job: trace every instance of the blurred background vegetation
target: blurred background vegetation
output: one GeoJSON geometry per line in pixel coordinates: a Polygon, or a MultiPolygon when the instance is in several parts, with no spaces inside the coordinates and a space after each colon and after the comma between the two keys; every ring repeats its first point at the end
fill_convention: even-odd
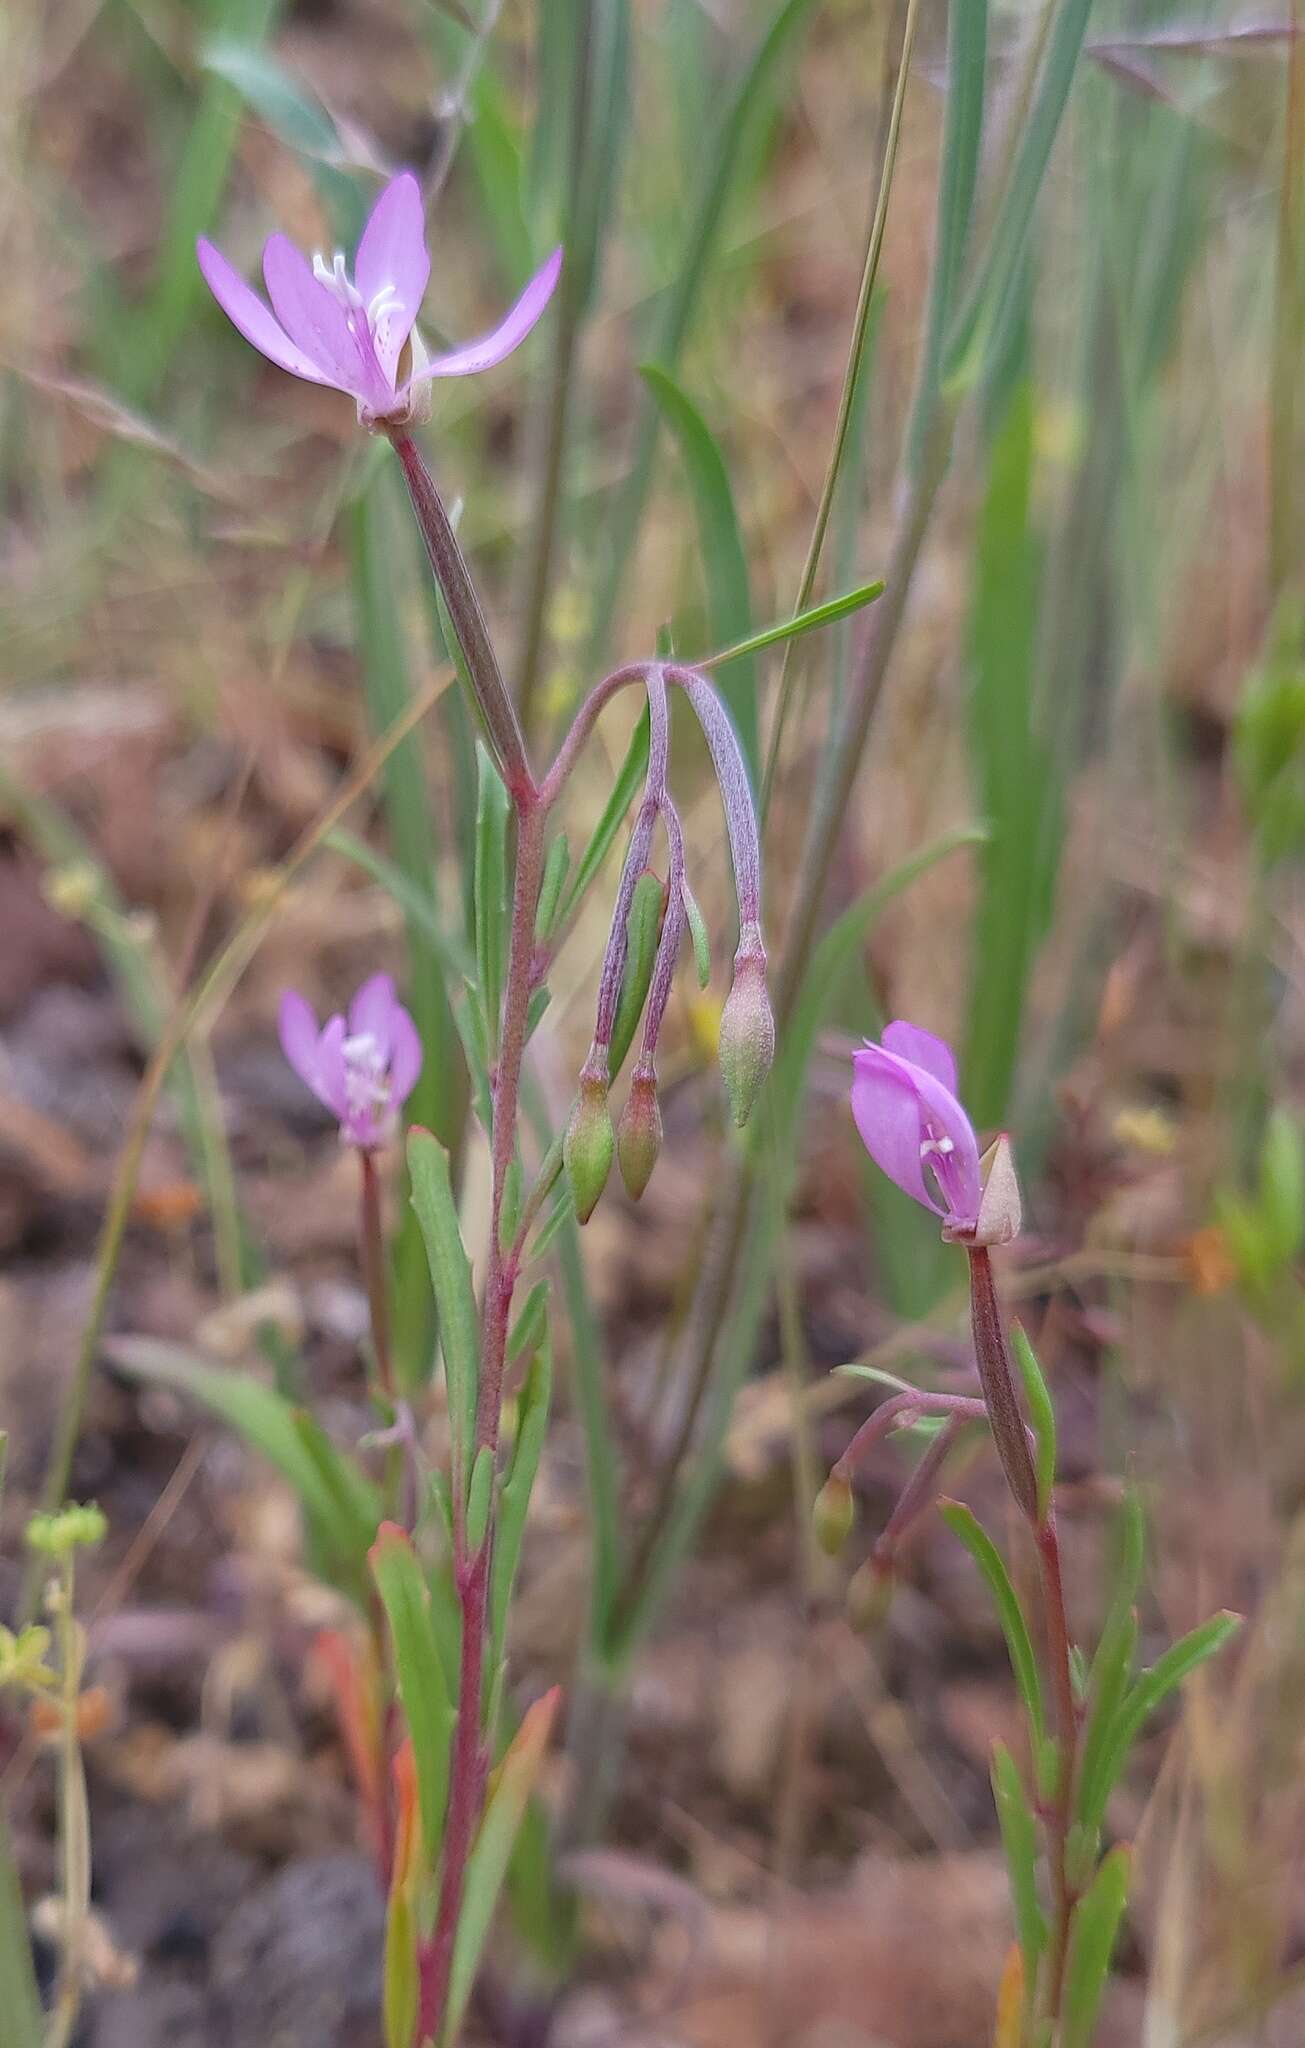
{"type": "MultiPolygon", "coordinates": [[[[770,1139],[724,1333],[700,1331],[701,1262],[734,1167],[711,1069],[734,933],[718,800],[688,744],[678,768],[717,970],[705,995],[683,974],[663,1043],[667,1148],[641,1210],[615,1198],[557,1244],[563,1390],[528,1548],[515,1663],[524,1689],[560,1678],[575,1709],[549,1801],[575,1846],[588,1940],[565,1980],[558,2038],[979,2047],[1009,1931],[987,1795],[987,1747],[1012,1713],[999,1638],[943,1535],[926,1533],[885,1631],[867,1643],[841,1617],[842,1570],[812,1557],[805,1506],[866,1398],[829,1369],[857,1356],[928,1373],[962,1358],[965,1305],[929,1220],[871,1174],[846,1114],[847,1045],[893,1015],[953,1038],[976,1123],[1012,1130],[1026,1186],[1026,1235],[1006,1266],[1061,1409],[1064,1538],[1085,1633],[1099,1615],[1111,1509],[1131,1474],[1153,1521],[1143,1634],[1161,1642],[1223,1603],[1249,1616],[1236,1659],[1203,1679],[1113,1815],[1142,1852],[1123,1976],[1103,2040],[1292,2043],[1301,2032],[1305,1176],[1305,574],[1299,386],[1305,313],[1305,81],[1294,13],[1098,0],[1079,15],[1051,157],[1024,150],[1073,8],[993,4],[985,44],[935,2],[506,0],[472,21],[453,0],[59,0],[0,22],[0,649],[0,1387],[13,1531],[33,1499],[106,1262],[102,1223],[124,1145],[140,1143],[107,1322],[239,1360],[270,1327],[275,1371],[345,1441],[359,1434],[359,1298],[339,1150],[280,1066],[271,1020],[288,982],[334,1002],[378,962],[394,966],[428,1045],[414,1116],[460,1146],[467,1089],[450,1013],[474,859],[475,754],[393,465],[336,394],[290,381],[240,343],[204,292],[192,244],[209,232],[248,274],[274,225],[308,248],[351,245],[381,173],[412,164],[431,202],[430,333],[478,333],[560,234],[569,252],[559,301],[528,346],[490,376],[440,385],[423,446],[450,501],[539,752],[603,669],[664,644],[698,657],[793,611],[846,400],[816,597],[889,577],[880,606],[720,674],[759,771],[784,673],[790,702],[765,826],[769,943],[794,959],[793,878],[838,716],[877,632],[888,656],[855,789],[809,939],[838,931],[770,1139]],[[988,275],[978,342],[944,358],[928,305],[938,220],[960,222],[951,311],[988,275]],[[938,201],[944,129],[967,104],[959,60],[984,89],[973,208],[938,201]],[[195,987],[208,987],[147,1131],[138,1093],[145,1064],[195,987]],[[595,1400],[612,1454],[599,1522],[626,1555],[592,1559],[595,1400]],[[943,459],[921,426],[922,364],[957,410],[943,459]],[[855,318],[884,166],[891,186],[874,289],[855,318]],[[409,708],[412,729],[378,761],[366,749],[409,708]],[[1003,241],[1024,166],[1030,231],[1003,241]]],[[[93,2042],[335,2041],[347,1945],[316,1959],[336,2002],[305,2019],[303,1926],[366,1921],[348,1877],[352,1820],[325,1694],[305,1650],[329,1603],[300,1570],[296,1522],[266,1471],[167,1392],[141,1390],[97,1368],[72,1484],[109,1513],[91,1636],[107,1712],[88,1759],[105,1934],[140,1973],[92,2013],[93,2042]]],[[[589,1032],[608,890],[597,890],[559,967],[534,1069],[538,1129],[563,1119],[589,1032]]],[[[7,1733],[5,1783],[32,1893],[51,1879],[45,1793],[22,1733],[7,1733]]],[[[631,732],[614,713],[568,799],[578,847],[612,795],[631,732]]],[[[397,1291],[402,1341],[419,1357],[428,1315],[414,1241],[397,1291]]],[[[558,1940],[531,1922],[529,1877],[517,1884],[524,1971],[548,1982],[558,1940]]],[[[485,1159],[466,1145],[461,1199],[470,1234],[486,1211],[485,1159]]],[[[902,1473],[893,1450],[863,1504],[872,1530],[902,1473]]],[[[957,1484],[995,1499],[983,1460],[957,1484]]]]}

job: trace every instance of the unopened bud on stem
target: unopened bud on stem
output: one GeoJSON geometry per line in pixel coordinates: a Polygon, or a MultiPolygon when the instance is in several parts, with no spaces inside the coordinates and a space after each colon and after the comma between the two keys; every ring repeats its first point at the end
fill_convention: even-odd
{"type": "Polygon", "coordinates": [[[878,1627],[886,1618],[895,1592],[896,1578],[892,1562],[871,1556],[856,1572],[849,1583],[847,1593],[847,1610],[850,1623],[859,1632],[866,1633],[878,1627]]]}
{"type": "Polygon", "coordinates": [[[818,1494],[813,1505],[813,1530],[819,1547],[829,1556],[838,1556],[851,1533],[854,1517],[854,1501],[851,1487],[847,1479],[835,1471],[830,1476],[818,1494]]]}
{"type": "Polygon", "coordinates": [[[634,1072],[616,1135],[617,1158],[623,1182],[631,1198],[638,1201],[650,1179],[661,1149],[663,1130],[655,1072],[650,1061],[641,1059],[634,1072]]]}
{"type": "Polygon", "coordinates": [[[579,1090],[566,1131],[563,1148],[564,1163],[579,1223],[584,1224],[593,1212],[606,1184],[612,1161],[615,1140],[609,1105],[607,1078],[591,1054],[581,1072],[579,1090]]]}
{"type": "Polygon", "coordinates": [[[738,1126],[745,1125],[772,1063],[775,1049],[775,1024],[766,984],[766,957],[759,926],[753,922],[744,926],[734,964],[734,979],[722,1014],[719,1037],[719,1060],[733,1118],[738,1126]]]}

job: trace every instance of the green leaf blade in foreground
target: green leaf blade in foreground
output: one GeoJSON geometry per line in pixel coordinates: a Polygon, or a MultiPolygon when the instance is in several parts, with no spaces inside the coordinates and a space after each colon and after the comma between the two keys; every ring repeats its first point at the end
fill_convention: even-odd
{"type": "Polygon", "coordinates": [[[1023,1955],[1026,1986],[1032,1987],[1045,1940],[1046,1927],[1037,1892],[1037,1841],[1036,1824],[1017,1765],[1007,1746],[998,1741],[993,1748],[991,1779],[1001,1835],[1009,1875],[1016,1932],[1023,1955]]]}
{"type": "Polygon", "coordinates": [[[40,2003],[24,1906],[7,1825],[0,1810],[0,2007],[5,2017],[5,2037],[7,2048],[42,2048],[43,2029],[40,2003]]]}
{"type": "Polygon", "coordinates": [[[435,1643],[424,1573],[408,1536],[392,1522],[384,1522],[370,1551],[371,1570],[387,1616],[394,1653],[395,1672],[406,1725],[413,1743],[426,1869],[433,1869],[438,1860],[447,1802],[451,1740],[456,1717],[435,1643]]]}
{"type": "Polygon", "coordinates": [[[969,1550],[984,1577],[996,1605],[1016,1681],[1030,1721],[1037,1752],[1047,1732],[1041,1685],[1028,1627],[1016,1593],[998,1549],[970,1509],[960,1502],[944,1501],[939,1504],[943,1519],[969,1550]]]}
{"type": "Polygon", "coordinates": [[[430,1132],[416,1127],[409,1134],[407,1152],[413,1204],[426,1249],[439,1322],[440,1343],[444,1358],[455,1476],[462,1487],[468,1484],[479,1381],[479,1334],[471,1269],[462,1241],[446,1151],[430,1132]]]}
{"type": "Polygon", "coordinates": [[[528,1708],[515,1737],[496,1774],[483,1819],[467,1864],[462,1907],[454,1944],[441,2048],[451,2048],[458,2037],[513,1848],[540,1771],[560,1700],[557,1687],[528,1708]]]}
{"type": "Polygon", "coordinates": [[[695,662],[693,666],[708,672],[847,617],[884,594],[885,584],[880,578],[867,583],[801,612],[789,619],[760,630],[739,643],[725,648],[695,662]]]}
{"type": "MultiPolygon", "coordinates": [[[[742,530],[723,454],[703,415],[668,372],[652,362],[639,366],[641,376],[680,451],[695,507],[705,579],[711,632],[717,643],[745,648],[753,630],[750,576],[742,530]]],[[[737,653],[721,690],[744,752],[754,788],[760,771],[755,657],[746,651],[737,653]]]]}
{"type": "Polygon", "coordinates": [[[1193,1630],[1170,1647],[1152,1667],[1142,1673],[1118,1709],[1108,1735],[1103,1738],[1091,1781],[1084,1778],[1081,1795],[1081,1818],[1089,1828],[1101,1827],[1109,1797],[1124,1767],[1132,1747],[1146,1720],[1200,1665],[1216,1654],[1241,1626],[1242,1616],[1225,1610],[1193,1630]]]}
{"type": "Polygon", "coordinates": [[[511,1595],[520,1558],[530,1500],[546,1434],[552,1386],[551,1349],[546,1334],[529,1366],[518,1404],[516,1435],[507,1472],[502,1484],[496,1520],[490,1596],[491,1632],[490,1673],[497,1672],[503,1657],[511,1595]]]}
{"type": "Polygon", "coordinates": [[[1091,2048],[1100,2004],[1128,1894],[1131,1869],[1131,1850],[1121,1843],[1104,1859],[1088,1890],[1075,1908],[1062,2003],[1061,2048],[1091,2048]]]}

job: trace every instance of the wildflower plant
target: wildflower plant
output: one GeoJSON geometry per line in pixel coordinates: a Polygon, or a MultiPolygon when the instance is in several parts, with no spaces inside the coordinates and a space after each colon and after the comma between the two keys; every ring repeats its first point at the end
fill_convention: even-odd
{"type": "MultiPolygon", "coordinates": [[[[278,235],[264,249],[265,305],[210,243],[200,242],[199,263],[214,295],[245,338],[282,369],[352,396],[362,426],[394,446],[480,732],[473,969],[456,1017],[492,1170],[487,1243],[469,1250],[459,1224],[453,1158],[429,1130],[412,1128],[405,1139],[410,1190],[428,1255],[443,1366],[448,1454],[441,1470],[426,1464],[426,1420],[405,1394],[424,1380],[414,1361],[396,1358],[389,1317],[391,1256],[382,1193],[424,1055],[417,1028],[388,975],[376,974],[324,1025],[296,991],[282,997],[278,1031],[288,1063],[334,1118],[359,1167],[359,1254],[371,1312],[371,1389],[377,1424],[356,1460],[335,1448],[312,1420],[261,1388],[254,1409],[233,1400],[231,1378],[193,1363],[170,1374],[242,1424],[300,1486],[316,1561],[359,1605],[360,1628],[331,1633],[321,1645],[389,1906],[385,1982],[387,2048],[454,2043],[463,2023],[493,1912],[555,1721],[557,1693],[538,1699],[513,1727],[504,1675],[511,1596],[550,1403],[551,1351],[546,1283],[538,1280],[518,1309],[521,1280],[570,1210],[584,1223],[602,1196],[614,1159],[632,1198],[645,1191],[663,1142],[656,1067],[659,1040],[687,938],[704,981],[711,967],[706,929],[689,881],[682,821],[669,785],[673,703],[683,702],[701,729],[722,798],[738,905],[739,941],[720,1033],[721,1068],[734,1122],[746,1122],[775,1053],[762,927],[760,842],[752,789],[740,740],[707,674],[667,658],[625,665],[587,696],[547,772],[537,774],[452,523],[411,431],[432,379],[491,368],[523,340],[548,304],[562,261],[555,251],[493,334],[450,354],[428,358],[415,329],[429,272],[417,182],[405,172],[383,190],[362,233],[351,276],[343,256],[308,260],[278,235]],[[599,980],[592,1038],[567,1124],[529,1171],[521,1104],[528,1045],[546,1005],[551,969],[638,787],[643,779],[618,883],[599,980]],[[552,818],[602,710],[625,690],[640,692],[645,709],[627,777],[578,864],[552,818]],[[608,1099],[638,1041],[625,1104],[615,1123],[608,1099]]],[[[151,1368],[139,1348],[125,1363],[151,1368]]]]}
{"type": "Polygon", "coordinates": [[[938,1499],[946,1465],[963,1437],[978,1427],[990,1434],[1035,1562],[1036,1596],[1030,1601],[1017,1590],[1025,1581],[967,1505],[943,1498],[939,1512],[973,1557],[993,1601],[1005,1639],[1026,1722],[1023,1759],[998,1740],[993,1746],[992,1784],[1011,1888],[1016,1937],[1004,1974],[995,2036],[999,2048],[1085,2048],[1091,2042],[1128,1893],[1130,1850],[1123,1842],[1106,1847],[1109,1800],[1145,1722],[1178,1686],[1236,1630],[1239,1617],[1223,1612],[1195,1629],[1144,1670],[1135,1669],[1144,1533],[1140,1504],[1129,1495],[1107,1618],[1090,1657],[1075,1639],[1067,1610],[1055,1500],[1056,1424],[1052,1399],[1031,1343],[1019,1323],[1005,1324],[990,1253],[1018,1236],[1023,1216],[1010,1142],[1004,1133],[984,1152],[957,1092],[957,1064],[948,1044],[918,1026],[898,1021],[853,1055],[852,1114],[868,1153],[901,1191],[942,1218],[942,1237],[968,1254],[974,1386],[945,1391],[913,1386],[863,1367],[845,1367],[891,1387],[836,1463],[815,1504],[815,1534],[830,1555],[842,1551],[854,1527],[856,1477],[876,1448],[895,1433],[923,1438],[923,1448],[895,1507],[848,1586],[849,1615],[860,1627],[877,1625],[889,1610],[903,1542],[938,1499]]]}

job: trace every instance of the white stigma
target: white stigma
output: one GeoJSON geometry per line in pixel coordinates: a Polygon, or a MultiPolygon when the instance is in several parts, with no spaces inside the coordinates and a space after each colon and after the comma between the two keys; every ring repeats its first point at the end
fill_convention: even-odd
{"type": "Polygon", "coordinates": [[[944,1159],[955,1150],[954,1142],[945,1136],[941,1138],[929,1138],[920,1144],[920,1156],[923,1161],[934,1155],[944,1159]]]}
{"type": "Polygon", "coordinates": [[[373,1033],[363,1032],[346,1038],[341,1048],[345,1065],[346,1089],[351,1114],[382,1111],[389,1107],[390,1089],[387,1059],[373,1033]]]}
{"type": "Polygon", "coordinates": [[[315,252],[313,258],[313,273],[315,278],[329,290],[351,311],[362,306],[361,296],[348,275],[344,251],[336,250],[329,268],[322,252],[315,252]]]}

